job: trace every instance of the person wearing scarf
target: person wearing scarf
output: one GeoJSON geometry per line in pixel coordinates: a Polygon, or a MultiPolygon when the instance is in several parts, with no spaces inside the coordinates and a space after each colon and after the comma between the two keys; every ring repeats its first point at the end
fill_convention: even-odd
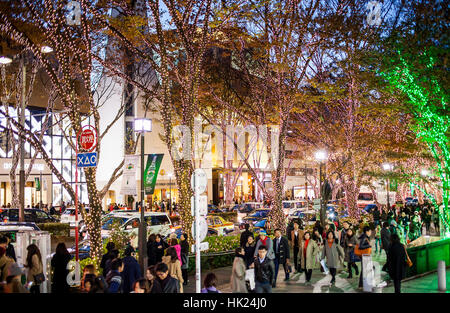
{"type": "Polygon", "coordinates": [[[235,251],[235,256],[232,269],[231,280],[230,278],[232,293],[246,293],[248,292],[245,281],[246,270],[245,253],[244,249],[242,247],[238,247],[235,251]]]}
{"type": "Polygon", "coordinates": [[[322,260],[326,258],[326,264],[329,269],[332,276],[331,284],[335,283],[336,270],[338,266],[339,262],[339,257],[343,257],[343,252],[339,249],[335,239],[336,239],[335,234],[332,230],[327,233],[326,239],[322,253],[322,260]]]}
{"type": "Polygon", "coordinates": [[[300,264],[304,271],[306,276],[306,283],[309,283],[311,279],[313,269],[318,267],[316,256],[320,251],[319,247],[316,241],[312,239],[310,232],[304,232],[303,239],[300,247],[301,249],[301,257],[300,264]]]}
{"type": "Polygon", "coordinates": [[[273,260],[275,259],[275,254],[273,248],[273,243],[272,239],[267,236],[267,232],[265,230],[261,230],[259,234],[259,240],[258,240],[256,245],[254,254],[254,258],[258,257],[258,251],[259,247],[263,245],[267,247],[267,258],[273,260]]]}

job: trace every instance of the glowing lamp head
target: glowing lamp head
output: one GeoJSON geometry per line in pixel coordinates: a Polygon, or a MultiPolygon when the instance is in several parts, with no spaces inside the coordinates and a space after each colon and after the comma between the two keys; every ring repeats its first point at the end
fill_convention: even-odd
{"type": "Polygon", "coordinates": [[[151,119],[143,118],[139,118],[134,120],[134,128],[135,132],[143,133],[152,131],[152,121],[151,119]]]}
{"type": "Polygon", "coordinates": [[[10,64],[12,61],[12,59],[8,57],[2,56],[0,56],[0,64],[7,65],[5,64],[10,64]]]}
{"type": "Polygon", "coordinates": [[[49,46],[42,46],[40,50],[43,54],[44,52],[44,54],[53,52],[53,48],[52,48],[49,46]]]}
{"type": "Polygon", "coordinates": [[[327,158],[327,152],[323,150],[321,150],[316,152],[315,151],[315,156],[316,160],[321,161],[325,161],[327,158]]]}
{"type": "Polygon", "coordinates": [[[429,175],[429,171],[426,169],[422,169],[421,171],[421,175],[424,176],[428,176],[429,175]]]}
{"type": "Polygon", "coordinates": [[[381,166],[383,166],[383,169],[387,171],[392,169],[392,165],[388,163],[385,163],[381,166]]]}

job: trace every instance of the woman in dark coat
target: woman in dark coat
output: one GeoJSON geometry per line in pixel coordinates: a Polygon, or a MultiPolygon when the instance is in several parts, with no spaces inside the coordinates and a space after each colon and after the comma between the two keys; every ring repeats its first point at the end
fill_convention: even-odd
{"type": "Polygon", "coordinates": [[[162,262],[162,257],[164,256],[164,252],[167,247],[168,249],[168,244],[162,239],[161,235],[157,234],[155,239],[155,243],[153,246],[152,252],[155,258],[155,262],[156,264],[162,262]]]}
{"type": "Polygon", "coordinates": [[[254,262],[254,256],[256,245],[256,243],[252,235],[247,238],[247,242],[244,246],[244,253],[245,251],[244,257],[247,269],[248,269],[250,265],[254,262]]]}
{"type": "Polygon", "coordinates": [[[189,257],[188,259],[189,254],[189,250],[188,235],[185,233],[183,233],[180,238],[181,254],[182,263],[181,267],[183,279],[183,285],[187,285],[188,283],[188,277],[189,257]]]}
{"type": "Polygon", "coordinates": [[[347,266],[349,274],[347,278],[353,278],[352,272],[352,268],[356,269],[355,270],[355,275],[359,275],[359,270],[356,264],[357,259],[354,253],[354,247],[356,246],[357,242],[356,236],[354,234],[353,229],[349,228],[348,230],[347,228],[347,234],[345,234],[344,246],[344,250],[345,254],[344,261],[347,262],[347,266]]]}
{"type": "Polygon", "coordinates": [[[406,255],[405,246],[400,243],[400,238],[396,233],[391,236],[391,244],[388,251],[387,256],[387,264],[388,272],[391,278],[394,282],[395,293],[401,293],[401,280],[405,278],[406,274],[406,255]]]}
{"type": "MultiPolygon", "coordinates": [[[[370,248],[371,248],[370,239],[371,233],[372,233],[370,228],[368,227],[370,226],[364,226],[362,235],[358,238],[359,242],[359,248],[360,250],[364,250],[370,248]]],[[[361,259],[361,269],[359,283],[359,287],[362,288],[363,286],[363,266],[362,257],[361,259]]]]}
{"type": "Polygon", "coordinates": [[[147,252],[148,262],[148,266],[156,265],[156,258],[154,254],[154,248],[155,244],[156,236],[155,234],[151,234],[148,239],[147,244],[147,252]]]}
{"type": "Polygon", "coordinates": [[[55,253],[51,260],[51,265],[53,272],[51,291],[53,293],[68,293],[70,288],[67,282],[67,276],[69,272],[67,269],[67,265],[72,257],[66,248],[66,244],[61,242],[57,245],[55,253]]]}

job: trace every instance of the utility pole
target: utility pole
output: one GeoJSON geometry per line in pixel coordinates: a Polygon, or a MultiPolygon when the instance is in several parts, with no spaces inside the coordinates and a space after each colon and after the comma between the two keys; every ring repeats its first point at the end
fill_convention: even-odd
{"type": "MultiPolygon", "coordinates": [[[[20,160],[19,183],[19,200],[20,204],[19,213],[19,222],[24,222],[25,194],[24,196],[25,190],[25,172],[24,161],[25,157],[24,146],[24,140],[23,136],[19,136],[20,144],[20,160]]],[[[22,88],[21,103],[20,122],[21,127],[25,127],[25,111],[26,79],[26,73],[25,58],[23,55],[22,62],[22,88]]]]}

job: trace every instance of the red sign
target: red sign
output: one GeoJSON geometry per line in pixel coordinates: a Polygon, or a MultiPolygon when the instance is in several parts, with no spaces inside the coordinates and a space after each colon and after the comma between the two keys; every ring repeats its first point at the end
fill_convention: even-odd
{"type": "Polygon", "coordinates": [[[93,130],[92,130],[88,128],[84,128],[79,134],[78,139],[78,143],[81,148],[90,152],[91,151],[96,147],[96,135],[93,130]]]}

